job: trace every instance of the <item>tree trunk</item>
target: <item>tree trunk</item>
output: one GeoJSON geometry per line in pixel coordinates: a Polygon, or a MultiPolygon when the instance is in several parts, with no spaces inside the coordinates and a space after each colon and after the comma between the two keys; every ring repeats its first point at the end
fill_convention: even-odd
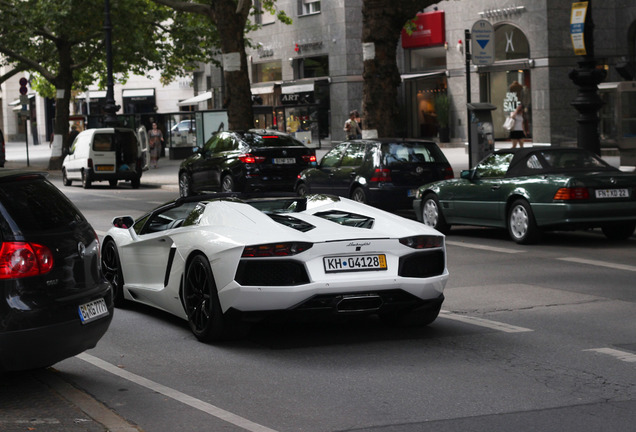
{"type": "Polygon", "coordinates": [[[363,128],[368,136],[389,137],[396,136],[396,126],[400,124],[399,111],[397,100],[398,88],[402,82],[397,65],[397,46],[402,29],[409,20],[415,18],[417,12],[436,2],[429,0],[401,0],[397,2],[393,0],[363,0],[362,14],[363,18],[362,40],[365,56],[363,74],[363,128]]]}
{"type": "Polygon", "coordinates": [[[55,102],[55,112],[54,137],[51,155],[48,170],[61,170],[63,159],[68,152],[70,145],[68,141],[69,133],[69,124],[71,91],[73,84],[73,73],[71,67],[72,61],[70,44],[68,47],[58,46],[58,51],[60,58],[60,69],[58,74],[53,81],[57,92],[55,102]]]}
{"type": "Polygon", "coordinates": [[[215,3],[216,22],[221,39],[221,49],[224,56],[224,67],[225,91],[223,103],[224,108],[228,110],[228,130],[246,130],[253,127],[253,114],[251,89],[247,67],[247,59],[245,51],[245,43],[244,30],[250,7],[252,2],[244,2],[242,9],[237,11],[237,2],[232,0],[223,0],[215,3]]]}

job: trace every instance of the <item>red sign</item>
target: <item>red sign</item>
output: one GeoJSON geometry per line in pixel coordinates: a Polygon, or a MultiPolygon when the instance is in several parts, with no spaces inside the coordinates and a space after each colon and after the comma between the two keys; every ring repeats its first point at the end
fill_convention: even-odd
{"type": "Polygon", "coordinates": [[[418,48],[438,46],[444,45],[446,41],[445,36],[445,18],[444,11],[432,11],[434,12],[418,13],[415,22],[416,29],[409,36],[405,30],[402,30],[402,48],[418,48]]]}

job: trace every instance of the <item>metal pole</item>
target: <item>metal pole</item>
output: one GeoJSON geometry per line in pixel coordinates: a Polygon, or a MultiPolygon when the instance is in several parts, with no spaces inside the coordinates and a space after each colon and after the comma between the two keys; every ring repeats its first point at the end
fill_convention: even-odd
{"type": "Polygon", "coordinates": [[[467,124],[467,140],[468,144],[469,164],[469,168],[472,168],[473,164],[472,157],[472,150],[471,127],[471,111],[468,106],[471,102],[471,88],[470,65],[471,58],[470,49],[470,43],[471,35],[469,30],[465,28],[465,68],[466,82],[467,124]]]}
{"type": "Polygon", "coordinates": [[[30,167],[29,151],[28,142],[28,122],[27,120],[28,118],[25,111],[24,119],[25,131],[26,155],[27,167],[30,167]]]}

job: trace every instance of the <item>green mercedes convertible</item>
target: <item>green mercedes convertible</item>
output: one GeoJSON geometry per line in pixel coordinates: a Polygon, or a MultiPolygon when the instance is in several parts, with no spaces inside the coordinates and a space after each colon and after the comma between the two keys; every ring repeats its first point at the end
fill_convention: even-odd
{"type": "Polygon", "coordinates": [[[543,231],[600,228],[608,239],[621,240],[629,238],[636,228],[636,173],[624,172],[612,166],[590,151],[579,148],[551,147],[528,148],[501,150],[490,154],[473,169],[462,171],[460,178],[434,182],[418,188],[413,204],[418,220],[446,234],[452,225],[472,225],[489,227],[506,228],[514,241],[521,244],[529,244],[538,242],[543,231]]]}

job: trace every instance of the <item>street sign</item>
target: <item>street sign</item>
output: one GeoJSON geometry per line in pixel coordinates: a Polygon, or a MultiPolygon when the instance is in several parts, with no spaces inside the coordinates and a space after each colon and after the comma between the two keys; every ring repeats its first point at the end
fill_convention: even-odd
{"type": "Polygon", "coordinates": [[[486,20],[479,20],[474,23],[471,32],[471,39],[475,42],[472,46],[472,60],[474,65],[491,65],[494,61],[494,29],[491,23],[486,20]]]}
{"type": "Polygon", "coordinates": [[[571,15],[570,33],[575,55],[586,55],[587,53],[585,43],[585,39],[584,30],[588,5],[587,1],[582,2],[576,2],[572,4],[571,15]]]}

